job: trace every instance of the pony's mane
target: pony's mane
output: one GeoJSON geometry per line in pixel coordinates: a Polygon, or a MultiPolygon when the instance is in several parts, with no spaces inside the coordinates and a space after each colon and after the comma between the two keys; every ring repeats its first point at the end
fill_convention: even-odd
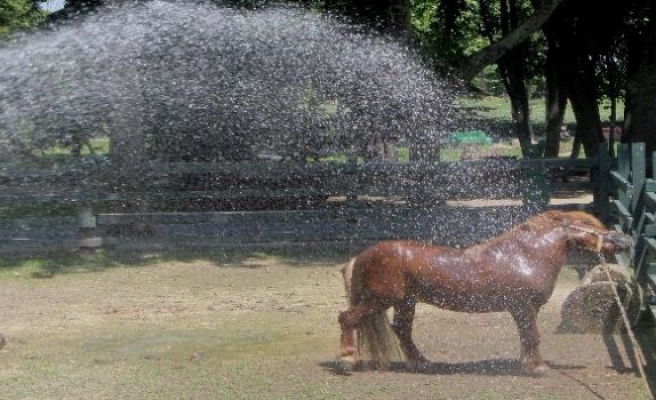
{"type": "Polygon", "coordinates": [[[522,223],[496,237],[490,239],[474,246],[472,248],[483,246],[490,246],[508,239],[510,237],[517,235],[517,231],[535,232],[539,232],[552,227],[578,221],[585,222],[605,231],[606,227],[599,219],[588,213],[583,211],[570,211],[550,210],[531,217],[522,223]]]}
{"type": "Polygon", "coordinates": [[[587,212],[583,211],[576,210],[572,211],[567,211],[551,210],[538,215],[532,218],[547,217],[559,222],[564,223],[570,223],[577,222],[586,223],[594,226],[599,229],[605,230],[607,228],[603,222],[593,215],[587,212]]]}

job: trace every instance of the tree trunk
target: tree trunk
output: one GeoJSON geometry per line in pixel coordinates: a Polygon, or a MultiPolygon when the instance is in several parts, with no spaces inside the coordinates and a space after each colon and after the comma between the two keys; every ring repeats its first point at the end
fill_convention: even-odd
{"type": "MultiPolygon", "coordinates": [[[[577,123],[575,133],[576,141],[583,147],[586,157],[592,157],[596,155],[599,143],[603,140],[598,105],[594,90],[594,84],[589,80],[592,78],[584,73],[578,73],[572,72],[567,80],[567,91],[577,123]]],[[[577,158],[579,149],[576,145],[572,153],[572,158],[577,158]]]]}
{"type": "Polygon", "coordinates": [[[513,67],[509,68],[507,89],[511,102],[513,124],[516,135],[519,140],[523,156],[528,157],[536,156],[532,152],[533,136],[532,127],[530,121],[530,112],[528,92],[523,78],[523,74],[518,73],[518,71],[513,71],[513,67]]]}
{"type": "MultiPolygon", "coordinates": [[[[511,101],[513,125],[516,135],[519,140],[522,153],[525,157],[534,157],[532,144],[533,142],[533,133],[530,121],[530,110],[528,90],[526,86],[525,55],[525,45],[519,45],[499,59],[497,64],[505,86],[511,101]]],[[[502,31],[504,35],[516,27],[519,23],[518,9],[515,0],[508,2],[502,0],[501,15],[502,31]]]]}
{"type": "Polygon", "coordinates": [[[592,157],[597,153],[599,142],[603,140],[598,106],[596,89],[598,84],[595,73],[595,67],[599,57],[598,50],[603,34],[591,35],[588,30],[597,28],[595,19],[589,15],[588,10],[583,8],[583,4],[575,2],[567,2],[545,27],[545,33],[549,40],[549,46],[557,52],[557,66],[556,71],[560,81],[559,86],[564,87],[576,119],[576,126],[574,144],[571,156],[577,159],[582,146],[587,157],[592,157]]]}
{"type": "Polygon", "coordinates": [[[548,35],[548,48],[545,72],[546,78],[546,125],[547,123],[546,131],[545,152],[544,156],[547,158],[558,158],[560,150],[561,128],[563,123],[564,115],[567,103],[567,97],[565,87],[559,70],[560,56],[555,41],[548,35]]]}
{"type": "MultiPolygon", "coordinates": [[[[636,63],[635,73],[628,77],[627,92],[627,98],[625,108],[625,130],[626,136],[624,140],[632,142],[645,142],[647,154],[652,154],[656,149],[656,73],[656,41],[656,20],[651,18],[645,35],[644,46],[641,52],[632,52],[635,58],[642,56],[640,60],[630,60],[630,64],[636,63]]],[[[652,6],[652,15],[656,16],[656,6],[652,6]]]]}

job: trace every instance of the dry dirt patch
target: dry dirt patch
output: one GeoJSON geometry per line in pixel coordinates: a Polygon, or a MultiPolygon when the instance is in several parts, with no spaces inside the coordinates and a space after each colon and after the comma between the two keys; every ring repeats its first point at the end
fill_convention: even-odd
{"type": "Polygon", "coordinates": [[[389,372],[363,371],[346,377],[333,374],[332,365],[338,345],[337,313],[346,306],[337,264],[312,261],[291,263],[283,259],[261,256],[230,263],[213,260],[162,263],[143,267],[119,267],[100,272],[55,275],[52,279],[32,279],[21,277],[0,281],[0,330],[8,336],[9,344],[0,353],[0,399],[359,399],[363,398],[388,399],[641,399],[647,397],[626,356],[610,357],[605,340],[597,335],[555,334],[562,302],[578,282],[573,271],[564,271],[551,302],[546,305],[540,317],[544,356],[553,369],[541,378],[523,375],[516,361],[519,343],[513,322],[507,314],[470,315],[447,312],[430,307],[420,307],[417,314],[416,340],[434,364],[426,374],[407,373],[399,362],[389,372]]]}

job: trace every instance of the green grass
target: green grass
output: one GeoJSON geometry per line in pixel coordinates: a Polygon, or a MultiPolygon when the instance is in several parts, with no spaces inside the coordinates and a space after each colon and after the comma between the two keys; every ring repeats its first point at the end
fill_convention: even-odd
{"type": "MultiPolygon", "coordinates": [[[[511,122],[511,107],[509,99],[504,97],[477,97],[464,97],[460,99],[462,106],[475,109],[480,116],[486,119],[511,122]]],[[[535,124],[545,124],[546,116],[545,104],[543,98],[530,99],[531,121],[535,124]]],[[[608,122],[610,105],[608,101],[605,101],[600,104],[600,114],[602,122],[608,122]]],[[[576,123],[570,104],[568,103],[565,113],[564,120],[565,124],[572,125],[576,123]]],[[[617,117],[619,121],[623,118],[624,108],[624,102],[618,102],[617,107],[617,117]]]]}
{"type": "MultiPolygon", "coordinates": [[[[12,167],[36,167],[47,168],[56,166],[58,167],[72,163],[76,160],[71,153],[71,148],[57,145],[45,148],[37,151],[33,151],[30,157],[22,159],[18,162],[12,161],[12,167]]],[[[110,153],[110,139],[106,136],[99,136],[91,139],[88,144],[82,147],[81,152],[81,157],[87,157],[92,156],[104,157],[110,153]]],[[[7,160],[0,158],[0,164],[7,163],[7,160]]]]}
{"type": "Polygon", "coordinates": [[[201,260],[209,260],[214,263],[241,266],[248,269],[257,267],[256,260],[276,259],[289,265],[303,267],[310,263],[316,264],[339,263],[348,258],[352,253],[341,244],[319,244],[300,247],[279,248],[255,247],[246,249],[234,248],[216,249],[169,249],[150,251],[118,251],[108,248],[87,252],[63,251],[45,256],[40,255],[18,256],[4,256],[0,258],[0,281],[5,280],[28,279],[61,275],[80,274],[105,271],[110,269],[128,267],[133,268],[146,267],[163,263],[182,262],[193,262],[201,260]]]}

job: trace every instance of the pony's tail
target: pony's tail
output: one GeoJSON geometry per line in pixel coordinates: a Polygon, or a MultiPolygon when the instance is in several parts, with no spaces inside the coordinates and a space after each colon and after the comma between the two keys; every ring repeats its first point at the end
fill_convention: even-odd
{"type": "MultiPolygon", "coordinates": [[[[378,368],[385,369],[389,368],[392,356],[398,352],[398,344],[395,340],[387,314],[385,310],[364,316],[360,321],[356,329],[357,333],[358,352],[362,354],[363,350],[369,353],[378,368]]],[[[357,305],[362,299],[364,290],[360,274],[354,270],[356,258],[352,258],[342,269],[344,283],[349,302],[350,307],[357,305]]]]}

